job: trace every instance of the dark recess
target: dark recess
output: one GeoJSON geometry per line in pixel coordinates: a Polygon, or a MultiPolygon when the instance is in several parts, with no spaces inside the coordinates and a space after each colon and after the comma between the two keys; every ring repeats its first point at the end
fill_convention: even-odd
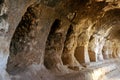
{"type": "Polygon", "coordinates": [[[48,38],[46,44],[45,55],[44,64],[46,67],[46,68],[50,69],[53,65],[54,67],[54,62],[50,59],[53,59],[48,55],[52,55],[52,53],[50,54],[49,50],[53,50],[51,49],[55,50],[52,48],[54,48],[52,43],[51,42],[58,37],[56,36],[55,31],[59,28],[61,21],[58,19],[56,19],[53,24],[51,28],[51,30],[48,36],[48,38]]]}
{"type": "Polygon", "coordinates": [[[4,0],[0,0],[0,4],[4,3],[4,0]]]}

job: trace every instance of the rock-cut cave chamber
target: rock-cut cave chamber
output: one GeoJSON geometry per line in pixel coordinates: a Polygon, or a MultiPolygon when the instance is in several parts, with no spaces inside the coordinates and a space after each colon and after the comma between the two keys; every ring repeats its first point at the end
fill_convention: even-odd
{"type": "Polygon", "coordinates": [[[120,0],[0,0],[0,80],[120,80],[120,35],[120,0]]]}

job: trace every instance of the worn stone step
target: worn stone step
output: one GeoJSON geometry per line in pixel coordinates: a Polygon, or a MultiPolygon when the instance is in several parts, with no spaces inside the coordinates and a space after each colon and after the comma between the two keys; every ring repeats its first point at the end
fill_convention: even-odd
{"type": "Polygon", "coordinates": [[[120,80],[120,70],[116,69],[117,70],[112,71],[107,74],[105,75],[107,76],[104,76],[103,80],[120,80]]]}
{"type": "Polygon", "coordinates": [[[105,76],[109,73],[117,69],[117,64],[116,63],[112,63],[110,64],[106,64],[104,65],[91,68],[85,69],[75,73],[65,74],[67,75],[56,76],[58,77],[54,80],[105,80],[103,79],[104,77],[105,76]]]}
{"type": "Polygon", "coordinates": [[[118,57],[117,59],[113,59],[107,60],[96,62],[84,63],[82,65],[87,68],[90,68],[93,67],[91,68],[101,66],[106,64],[110,64],[115,62],[119,60],[118,57]]]}

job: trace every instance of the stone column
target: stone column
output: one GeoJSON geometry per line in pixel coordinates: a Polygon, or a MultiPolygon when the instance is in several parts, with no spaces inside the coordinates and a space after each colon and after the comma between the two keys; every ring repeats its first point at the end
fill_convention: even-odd
{"type": "Polygon", "coordinates": [[[104,37],[99,36],[95,34],[92,40],[90,41],[89,46],[89,52],[91,53],[89,53],[92,60],[97,62],[98,61],[103,60],[103,58],[102,51],[105,40],[104,37]]]}
{"type": "Polygon", "coordinates": [[[75,56],[75,51],[78,44],[77,45],[78,41],[78,38],[80,31],[79,32],[80,28],[81,25],[77,24],[79,25],[73,25],[75,26],[71,25],[68,31],[66,39],[64,48],[62,58],[64,65],[68,65],[68,67],[73,67],[71,68],[76,67],[81,67],[80,63],[78,62],[75,56]]]}
{"type": "Polygon", "coordinates": [[[112,47],[113,49],[112,57],[115,58],[119,57],[117,55],[117,42],[118,41],[114,40],[114,43],[112,47]]]}
{"type": "Polygon", "coordinates": [[[55,21],[52,26],[51,30],[48,37],[46,46],[45,55],[44,63],[47,68],[50,69],[56,69],[56,68],[60,70],[60,69],[63,65],[61,58],[64,46],[64,44],[68,28],[69,28],[70,24],[68,21],[69,20],[63,19],[61,20],[55,20],[55,21]]]}
{"type": "Polygon", "coordinates": [[[89,63],[90,62],[88,52],[88,45],[83,45],[85,46],[78,46],[75,51],[75,56],[79,63],[89,63]]]}
{"type": "Polygon", "coordinates": [[[5,4],[4,3],[0,3],[0,73],[1,71],[0,76],[0,80],[10,80],[8,73],[6,71],[7,60],[9,55],[9,41],[11,40],[8,40],[7,34],[9,26],[8,22],[7,22],[5,17],[4,16],[8,14],[6,14],[7,12],[7,8],[5,4]]]}
{"type": "Polygon", "coordinates": [[[103,51],[103,55],[104,59],[109,59],[113,57],[111,56],[113,51],[112,45],[114,44],[109,40],[106,40],[105,44],[102,50],[103,51]]]}
{"type": "Polygon", "coordinates": [[[20,0],[21,1],[21,5],[19,2],[19,0],[16,1],[14,0],[1,0],[0,3],[0,73],[1,71],[0,76],[0,80],[10,80],[10,78],[7,72],[6,71],[7,63],[9,55],[9,48],[11,39],[13,35],[15,29],[21,19],[21,18],[24,13],[24,12],[29,5],[30,5],[31,1],[31,0],[25,2],[24,0],[20,0]],[[25,8],[20,8],[23,7],[25,8]]]}
{"type": "Polygon", "coordinates": [[[81,33],[78,38],[77,43],[77,47],[75,51],[75,55],[76,59],[80,62],[78,63],[89,63],[90,61],[88,53],[88,47],[89,39],[89,35],[86,33],[88,33],[87,29],[86,31],[81,33]]]}

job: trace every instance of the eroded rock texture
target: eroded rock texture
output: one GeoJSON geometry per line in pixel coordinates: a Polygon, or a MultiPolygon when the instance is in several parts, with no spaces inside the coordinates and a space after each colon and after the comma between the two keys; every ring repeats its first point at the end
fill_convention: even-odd
{"type": "Polygon", "coordinates": [[[120,30],[120,0],[0,0],[0,74],[0,80],[115,80],[119,80],[120,60],[120,34],[119,36],[120,30]]]}

